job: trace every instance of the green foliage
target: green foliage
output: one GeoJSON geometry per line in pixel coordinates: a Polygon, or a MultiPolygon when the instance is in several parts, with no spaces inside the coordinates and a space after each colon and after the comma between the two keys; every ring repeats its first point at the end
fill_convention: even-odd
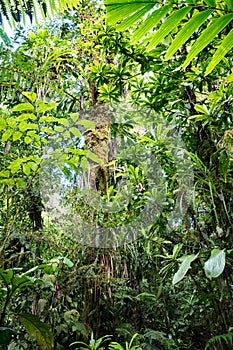
{"type": "Polygon", "coordinates": [[[82,342],[80,342],[78,341],[71,344],[70,345],[71,348],[74,345],[82,345],[81,349],[79,346],[79,349],[84,350],[84,349],[95,350],[104,350],[104,347],[102,345],[107,341],[109,341],[111,336],[107,335],[104,336],[96,340],[94,339],[94,335],[92,331],[91,336],[91,338],[89,342],[89,344],[82,342]]]}
{"type": "Polygon", "coordinates": [[[211,251],[211,257],[205,262],[204,267],[205,272],[207,277],[211,279],[213,278],[217,278],[223,271],[225,267],[225,254],[224,250],[215,249],[211,251]]]}
{"type": "MultiPolygon", "coordinates": [[[[214,249],[211,252],[211,256],[204,264],[204,268],[206,275],[209,279],[216,278],[222,274],[224,270],[225,266],[225,254],[224,250],[214,249]]],[[[173,278],[173,285],[174,285],[183,279],[190,268],[191,263],[198,258],[198,254],[194,255],[194,254],[191,255],[184,255],[177,260],[182,261],[182,262],[179,267],[178,271],[175,274],[173,278]]]]}
{"type": "Polygon", "coordinates": [[[54,339],[50,326],[40,321],[36,316],[29,314],[20,314],[19,316],[19,320],[30,335],[35,338],[40,346],[41,350],[50,350],[54,349],[54,339]]]}
{"type": "Polygon", "coordinates": [[[27,15],[31,21],[34,17],[35,23],[39,23],[40,19],[53,15],[59,11],[64,11],[68,9],[72,9],[77,8],[77,3],[63,0],[56,1],[48,1],[44,2],[36,1],[35,0],[32,2],[28,0],[22,1],[15,1],[10,4],[9,1],[1,0],[0,5],[1,10],[0,23],[2,25],[4,21],[8,21],[9,25],[13,27],[15,26],[17,22],[23,22],[25,25],[27,20],[26,21],[27,15]]]}
{"type": "Polygon", "coordinates": [[[180,265],[178,270],[174,276],[172,281],[173,285],[174,285],[183,279],[189,269],[191,264],[198,256],[198,254],[196,255],[192,254],[192,255],[185,256],[187,255],[181,257],[179,260],[183,262],[180,265]]]}
{"type": "Polygon", "coordinates": [[[233,344],[233,334],[230,332],[228,333],[215,336],[208,340],[208,341],[205,347],[205,350],[212,349],[224,349],[231,348],[233,344]]]}
{"type": "MultiPolygon", "coordinates": [[[[227,2],[220,5],[221,11],[218,10],[218,5],[214,2],[207,2],[208,9],[206,9],[206,4],[203,0],[197,5],[191,2],[180,2],[173,4],[164,4],[159,7],[156,0],[149,3],[143,0],[139,1],[122,1],[106,0],[105,3],[107,10],[107,23],[111,25],[117,24],[117,28],[123,31],[135,24],[138,23],[132,37],[133,42],[143,39],[143,43],[146,47],[147,52],[153,50],[158,44],[165,43],[165,46],[169,46],[164,58],[166,60],[171,59],[174,55],[187,41],[190,47],[186,58],[182,66],[184,68],[188,67],[193,60],[207,45],[211,43],[218,34],[232,21],[233,17],[231,5],[227,2]],[[191,40],[194,33],[200,36],[195,40],[191,40]],[[160,21],[162,21],[156,30],[154,29],[160,21]],[[178,32],[176,36],[173,35],[178,32]]],[[[232,47],[232,29],[228,34],[224,33],[220,45],[215,52],[206,69],[205,75],[209,75],[216,66],[230,51],[232,47]]]]}
{"type": "MultiPolygon", "coordinates": [[[[0,278],[5,286],[2,290],[3,303],[0,315],[0,324],[3,325],[6,321],[9,316],[11,308],[11,304],[13,304],[15,299],[17,298],[17,294],[21,292],[22,289],[38,285],[44,284],[44,281],[36,277],[29,277],[28,275],[38,270],[39,266],[37,266],[25,272],[20,274],[16,274],[14,270],[10,269],[6,270],[0,269],[0,278]]],[[[53,336],[50,330],[50,327],[39,320],[36,316],[28,314],[19,314],[19,319],[27,331],[30,335],[36,338],[42,349],[46,350],[53,349],[53,336]]],[[[5,327],[0,327],[0,333],[1,337],[2,345],[6,345],[10,343],[12,339],[14,332],[11,328],[5,327]]],[[[16,316],[16,313],[13,315],[16,316]]]]}
{"type": "Polygon", "coordinates": [[[173,340],[169,340],[166,336],[166,334],[160,331],[150,330],[148,329],[142,337],[142,341],[143,341],[142,345],[142,349],[145,350],[152,350],[163,349],[170,350],[174,349],[174,350],[178,349],[173,340]]]}
{"type": "Polygon", "coordinates": [[[127,342],[125,343],[125,347],[116,342],[111,342],[109,345],[109,349],[114,350],[142,350],[142,348],[138,345],[133,345],[134,342],[137,341],[138,335],[137,333],[133,335],[129,343],[127,342]]]}
{"type": "Polygon", "coordinates": [[[1,28],[0,29],[0,37],[4,43],[5,45],[9,45],[10,44],[10,40],[6,32],[1,28]]]}
{"type": "Polygon", "coordinates": [[[10,350],[36,349],[39,343],[41,348],[51,348],[53,341],[57,350],[67,349],[71,345],[78,348],[144,349],[149,350],[162,349],[171,350],[231,347],[232,297],[232,225],[233,219],[232,196],[233,143],[232,126],[232,74],[224,78],[231,68],[231,26],[232,10],[230,1],[167,2],[162,5],[158,2],[122,2],[112,1],[107,4],[109,19],[124,31],[124,35],[103,24],[104,14],[97,4],[85,1],[79,4],[77,12],[67,13],[45,26],[18,33],[12,49],[6,39],[0,48],[1,69],[0,88],[1,107],[0,128],[0,239],[1,263],[0,302],[3,334],[10,350]],[[43,148],[60,139],[61,150],[53,155],[54,163],[62,172],[62,182],[72,184],[69,189],[63,188],[65,200],[72,206],[73,214],[102,227],[119,227],[138,218],[142,210],[159,194],[164,194],[158,204],[162,209],[154,221],[148,221],[140,232],[134,226],[138,239],[117,248],[99,249],[81,245],[76,234],[79,228],[84,242],[87,234],[76,224],[66,233],[41,205],[35,206],[40,213],[40,228],[36,228],[31,209],[33,203],[31,191],[40,200],[39,181],[43,148]],[[104,165],[91,147],[100,135],[105,135],[105,145],[110,147],[111,155],[106,166],[108,175],[106,193],[98,193],[97,200],[107,207],[119,202],[122,210],[106,213],[91,206],[83,189],[78,187],[79,180],[93,162],[104,165]],[[177,156],[179,152],[189,159],[189,168],[193,173],[193,184],[188,193],[189,203],[185,203],[184,188],[180,195],[178,181],[187,175],[177,171],[177,156]],[[109,126],[108,134],[88,116],[94,111],[98,111],[108,102],[115,118],[117,110],[115,104],[120,104],[123,111],[109,126]],[[139,150],[146,160],[152,154],[162,169],[163,176],[148,162],[138,163],[134,149],[139,150]],[[127,147],[120,157],[114,158],[115,141],[123,139],[127,147]],[[132,190],[132,197],[124,206],[118,189],[122,182],[127,193],[132,190]],[[186,145],[182,149],[173,147],[172,138],[175,129],[186,145]],[[157,193],[148,189],[148,173],[155,175],[157,193]],[[170,219],[175,202],[183,215],[170,219]],[[113,334],[111,346],[103,342],[109,337],[104,334],[113,334]],[[28,332],[17,322],[18,314],[25,325],[28,332]],[[149,43],[158,45],[148,53],[149,43]],[[12,341],[11,328],[17,336],[12,341]],[[211,69],[219,60],[218,69],[211,69]],[[128,111],[127,105],[133,105],[132,111],[128,111]],[[189,64],[182,72],[180,66],[189,64]],[[209,65],[216,52],[213,64],[209,65]]]}
{"type": "Polygon", "coordinates": [[[1,346],[6,345],[8,345],[11,341],[12,339],[13,334],[14,336],[14,332],[11,328],[5,327],[0,327],[0,344],[1,346]]]}

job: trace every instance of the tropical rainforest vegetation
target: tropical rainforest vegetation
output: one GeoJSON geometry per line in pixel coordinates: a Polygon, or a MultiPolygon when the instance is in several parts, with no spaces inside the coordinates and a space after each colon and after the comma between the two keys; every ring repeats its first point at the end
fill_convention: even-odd
{"type": "Polygon", "coordinates": [[[4,350],[43,349],[178,350],[233,349],[233,273],[232,269],[233,255],[232,241],[233,227],[233,86],[232,54],[233,38],[233,4],[231,0],[153,0],[149,1],[137,0],[76,1],[68,0],[51,1],[0,0],[0,73],[0,345],[4,350]],[[9,26],[15,31],[11,36],[7,30],[9,26]]]}

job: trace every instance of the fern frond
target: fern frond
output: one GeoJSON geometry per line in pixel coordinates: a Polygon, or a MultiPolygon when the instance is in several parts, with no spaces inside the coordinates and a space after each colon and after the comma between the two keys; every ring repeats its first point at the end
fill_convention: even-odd
{"type": "Polygon", "coordinates": [[[170,348],[169,345],[169,340],[164,332],[149,329],[144,333],[143,337],[144,343],[143,341],[142,347],[143,349],[148,347],[148,345],[155,350],[158,350],[162,348],[166,348],[166,349],[170,348]]]}
{"type": "Polygon", "coordinates": [[[227,345],[227,347],[233,346],[233,333],[225,333],[227,334],[223,334],[215,336],[208,340],[208,342],[207,342],[204,350],[212,349],[221,350],[225,350],[227,345]]]}

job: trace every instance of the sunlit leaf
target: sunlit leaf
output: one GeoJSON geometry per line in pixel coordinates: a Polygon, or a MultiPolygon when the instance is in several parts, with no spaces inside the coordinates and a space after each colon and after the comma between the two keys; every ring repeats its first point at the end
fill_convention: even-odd
{"type": "Polygon", "coordinates": [[[22,132],[18,131],[17,131],[13,133],[13,141],[19,140],[21,138],[22,134],[22,132]]]}
{"type": "Polygon", "coordinates": [[[122,22],[121,23],[118,27],[119,30],[124,30],[126,29],[137,21],[142,18],[142,16],[152,9],[155,5],[153,4],[148,4],[132,15],[128,17],[122,22]]]}
{"type": "Polygon", "coordinates": [[[173,41],[167,52],[165,56],[165,60],[167,60],[171,58],[174,54],[191,36],[205,21],[210,15],[213,11],[214,10],[207,10],[197,14],[190,19],[179,32],[173,41]]]}
{"type": "Polygon", "coordinates": [[[86,156],[90,159],[97,163],[101,164],[102,162],[100,158],[99,160],[99,157],[94,153],[90,151],[86,151],[86,156]]]}
{"type": "Polygon", "coordinates": [[[191,8],[192,7],[188,6],[173,12],[163,23],[160,27],[155,33],[150,40],[149,44],[147,47],[147,51],[149,51],[161,42],[180,22],[188,13],[191,9],[191,8]]]}
{"type": "Polygon", "coordinates": [[[41,100],[38,100],[36,103],[37,109],[36,109],[38,113],[42,113],[52,110],[56,108],[56,102],[49,102],[47,103],[41,100]]]}
{"type": "Polygon", "coordinates": [[[75,123],[79,117],[79,113],[77,112],[75,113],[71,113],[70,116],[75,123]]]}
{"type": "Polygon", "coordinates": [[[194,107],[196,111],[200,112],[201,113],[209,115],[209,112],[206,106],[207,105],[204,105],[196,104],[194,107]]]}
{"type": "Polygon", "coordinates": [[[5,119],[1,118],[0,119],[0,131],[5,129],[6,125],[6,123],[5,119]]]}
{"type": "Polygon", "coordinates": [[[57,132],[63,132],[64,131],[64,127],[62,126],[55,126],[54,130],[57,132]]]}
{"type": "Polygon", "coordinates": [[[206,69],[205,75],[207,75],[212,72],[212,71],[216,66],[225,56],[232,48],[233,46],[233,30],[231,30],[229,34],[224,38],[221,44],[218,48],[211,60],[206,69]]]}
{"type": "Polygon", "coordinates": [[[75,127],[71,127],[69,130],[71,131],[73,135],[77,137],[81,137],[81,133],[79,129],[75,127]]]}
{"type": "Polygon", "coordinates": [[[181,257],[180,260],[182,260],[181,266],[180,264],[178,271],[175,274],[173,278],[172,284],[174,285],[176,284],[184,278],[187,272],[190,268],[191,263],[196,259],[197,259],[198,255],[190,254],[192,255],[186,255],[181,257]]]}
{"type": "Polygon", "coordinates": [[[231,0],[224,0],[224,1],[226,4],[229,10],[232,10],[233,8],[233,1],[231,0]]]}
{"type": "Polygon", "coordinates": [[[231,74],[226,77],[226,80],[228,83],[233,82],[233,71],[231,74]]]}
{"type": "Polygon", "coordinates": [[[89,120],[82,119],[84,120],[81,120],[77,122],[78,124],[90,129],[94,129],[95,127],[95,123],[93,121],[89,120]]]}
{"type": "Polygon", "coordinates": [[[31,169],[31,165],[28,163],[24,163],[23,166],[23,170],[24,174],[28,176],[30,173],[31,169]]]}
{"type": "MultiPolygon", "coordinates": [[[[169,48],[165,56],[166,60],[170,59],[180,47],[182,47],[188,40],[192,39],[194,33],[200,28],[197,34],[197,38],[193,43],[191,40],[190,49],[181,68],[186,68],[199,53],[216,38],[218,34],[230,23],[233,18],[233,13],[221,12],[217,11],[216,0],[205,0],[205,6],[199,8],[192,12],[193,6],[186,6],[190,4],[185,2],[183,7],[178,8],[177,4],[169,5],[163,5],[155,0],[148,3],[146,0],[105,0],[105,4],[107,9],[107,24],[114,25],[121,30],[126,30],[131,25],[140,20],[137,28],[133,30],[131,42],[136,43],[144,37],[143,44],[147,51],[151,51],[151,54],[157,54],[151,50],[160,43],[171,33],[175,30],[179,31],[174,40],[172,40],[169,48]],[[162,23],[156,31],[155,27],[159,22],[162,19],[162,23]],[[202,25],[206,26],[202,31],[202,25]],[[170,10],[170,15],[166,16],[170,10]],[[152,7],[149,9],[149,4],[152,7]]],[[[206,71],[207,76],[232,48],[232,35],[230,32],[224,41],[217,50],[213,58],[206,71]]],[[[230,0],[225,0],[228,9],[233,9],[233,2],[230,0]]]]}
{"type": "Polygon", "coordinates": [[[136,43],[137,42],[149,32],[149,30],[153,29],[158,23],[172,8],[172,6],[170,5],[166,5],[160,8],[161,9],[156,10],[145,19],[139,26],[137,30],[135,30],[133,34],[131,39],[132,43],[136,43]]]}
{"type": "Polygon", "coordinates": [[[4,142],[8,140],[9,140],[13,133],[13,130],[12,129],[8,129],[3,133],[1,141],[4,142]]]}
{"type": "Polygon", "coordinates": [[[8,170],[2,170],[4,171],[0,171],[0,177],[9,177],[10,175],[10,171],[8,170]]]}
{"type": "Polygon", "coordinates": [[[69,123],[68,119],[64,118],[58,118],[58,122],[63,125],[67,127],[69,127],[69,123]]]}
{"type": "Polygon", "coordinates": [[[177,258],[178,254],[183,246],[183,244],[182,243],[174,245],[173,249],[173,253],[172,256],[175,260],[177,258]]]}
{"type": "Polygon", "coordinates": [[[23,95],[27,97],[27,100],[28,98],[31,102],[35,102],[35,101],[37,97],[36,93],[32,92],[22,92],[23,95]]]}
{"type": "Polygon", "coordinates": [[[204,0],[207,5],[210,6],[215,7],[216,5],[216,4],[215,0],[204,0]]]}
{"type": "Polygon", "coordinates": [[[17,123],[15,118],[13,117],[8,117],[6,121],[8,125],[12,128],[15,128],[17,123]]]}
{"type": "MultiPolygon", "coordinates": [[[[128,3],[130,2],[122,0],[120,4],[115,1],[107,0],[105,4],[109,5],[107,11],[107,19],[109,23],[114,24],[123,19],[134,14],[135,13],[148,6],[148,3],[145,3],[145,1],[140,3],[141,2],[136,3],[134,2],[128,3]]],[[[156,4],[152,4],[150,8],[152,8],[156,4]]]]}
{"type": "Polygon", "coordinates": [[[211,257],[205,262],[204,267],[204,268],[206,275],[209,279],[216,278],[220,275],[221,275],[225,267],[225,252],[224,250],[214,249],[211,252],[211,257]]]}
{"type": "Polygon", "coordinates": [[[233,14],[227,14],[216,19],[206,28],[195,42],[187,56],[187,57],[182,67],[185,68],[188,66],[195,56],[196,57],[215,37],[215,36],[223,30],[233,18],[233,14]]]}
{"type": "Polygon", "coordinates": [[[63,259],[63,263],[67,265],[67,266],[71,268],[75,265],[74,264],[69,258],[65,257],[63,259]]]}
{"type": "Polygon", "coordinates": [[[14,112],[19,111],[27,111],[34,110],[34,106],[32,104],[28,103],[21,103],[17,105],[12,108],[13,113],[14,112]]]}
{"type": "Polygon", "coordinates": [[[36,119],[36,116],[34,114],[30,113],[24,113],[20,115],[15,119],[18,121],[23,121],[31,119],[34,120],[36,119]]]}
{"type": "Polygon", "coordinates": [[[24,141],[26,144],[30,144],[32,142],[32,138],[28,136],[25,136],[24,141]]]}

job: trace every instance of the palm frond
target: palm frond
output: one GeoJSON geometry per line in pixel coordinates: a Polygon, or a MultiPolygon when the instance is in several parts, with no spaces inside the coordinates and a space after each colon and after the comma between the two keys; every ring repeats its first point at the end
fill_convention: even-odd
{"type": "Polygon", "coordinates": [[[206,70],[207,76],[216,66],[229,52],[233,47],[232,43],[233,29],[227,32],[226,28],[233,21],[233,1],[229,0],[220,1],[216,0],[203,0],[197,3],[189,1],[178,1],[175,3],[167,1],[167,3],[161,5],[161,1],[155,0],[105,0],[107,12],[107,23],[110,25],[116,25],[117,29],[123,31],[133,26],[132,43],[138,42],[142,40],[148,52],[153,52],[152,50],[158,45],[170,34],[172,38],[171,43],[165,55],[165,60],[171,59],[182,46],[189,41],[190,49],[183,64],[183,68],[187,67],[192,61],[196,57],[202,52],[207,45],[211,44],[216,37],[220,39],[220,44],[216,50],[206,70]],[[195,40],[193,40],[193,34],[195,34],[195,40]]]}
{"type": "Polygon", "coordinates": [[[26,17],[28,16],[32,22],[33,17],[37,24],[43,18],[48,17],[56,12],[63,11],[67,9],[72,9],[76,7],[78,2],[77,0],[0,0],[0,25],[3,25],[5,21],[12,27],[14,27],[16,23],[21,22],[24,24],[26,23],[26,17]]]}
{"type": "Polygon", "coordinates": [[[1,28],[0,29],[0,39],[2,39],[2,41],[3,41],[5,45],[9,45],[10,44],[10,40],[6,32],[1,28]]]}

